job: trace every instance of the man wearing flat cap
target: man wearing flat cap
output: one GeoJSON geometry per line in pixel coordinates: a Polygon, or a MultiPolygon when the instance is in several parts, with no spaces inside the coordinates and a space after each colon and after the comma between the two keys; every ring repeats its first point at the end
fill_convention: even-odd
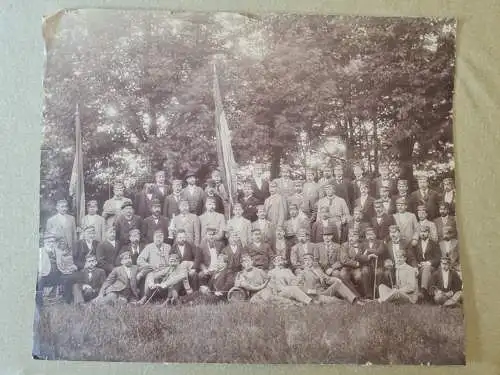
{"type": "Polygon", "coordinates": [[[218,261],[218,256],[222,251],[223,247],[221,243],[216,240],[217,228],[209,225],[206,229],[206,235],[199,247],[198,252],[198,256],[195,261],[193,268],[198,272],[199,281],[201,285],[207,285],[209,280],[214,274],[217,269],[218,261]]]}
{"type": "Polygon", "coordinates": [[[291,248],[290,255],[290,260],[291,268],[295,273],[300,272],[303,268],[303,256],[307,253],[313,253],[314,251],[315,244],[310,242],[310,235],[309,231],[307,227],[300,227],[297,233],[297,243],[291,248]]]}
{"type": "Polygon", "coordinates": [[[347,231],[346,233],[347,226],[342,225],[339,218],[332,218],[330,214],[330,208],[326,206],[322,206],[318,215],[318,219],[313,223],[311,233],[311,242],[316,243],[322,243],[324,230],[328,227],[334,227],[335,229],[333,233],[333,242],[339,244],[344,241],[344,237],[347,238],[347,231]]]}
{"type": "Polygon", "coordinates": [[[196,185],[196,172],[190,169],[186,175],[187,186],[182,190],[182,195],[183,199],[188,201],[189,207],[189,212],[198,216],[202,215],[203,209],[203,200],[205,193],[202,188],[196,185]]]}
{"type": "Polygon", "coordinates": [[[137,285],[137,266],[132,264],[131,258],[129,252],[123,252],[118,258],[119,265],[113,269],[104,282],[101,288],[98,297],[93,301],[96,303],[121,303],[123,304],[132,301],[136,301],[139,297],[139,289],[137,285]]]}
{"type": "Polygon", "coordinates": [[[206,201],[206,211],[199,217],[201,228],[201,235],[202,241],[206,236],[208,227],[216,229],[215,239],[221,247],[224,244],[226,224],[224,214],[215,211],[216,203],[215,199],[209,197],[206,201]]]}
{"type": "Polygon", "coordinates": [[[269,185],[270,196],[265,200],[264,204],[264,208],[266,213],[266,217],[275,227],[284,225],[284,223],[288,216],[287,203],[285,198],[279,193],[279,189],[278,185],[276,181],[272,181],[269,185]]]}
{"type": "Polygon", "coordinates": [[[417,178],[418,190],[414,191],[410,196],[410,203],[411,211],[416,214],[417,208],[420,204],[425,205],[428,215],[428,220],[434,220],[438,216],[439,194],[435,191],[429,188],[428,179],[426,175],[422,175],[417,178]]]}
{"type": "Polygon", "coordinates": [[[297,240],[297,234],[300,228],[310,228],[310,221],[304,213],[300,211],[298,206],[294,203],[290,203],[288,206],[289,215],[289,219],[285,221],[284,227],[286,236],[293,245],[297,240]]]}
{"type": "Polygon", "coordinates": [[[374,198],[369,195],[369,181],[364,179],[360,181],[358,186],[359,190],[359,196],[354,202],[354,208],[358,207],[360,209],[362,216],[362,222],[370,222],[375,215],[374,206],[374,198]]]}
{"type": "Polygon", "coordinates": [[[419,229],[418,222],[416,216],[412,213],[407,211],[406,203],[403,198],[400,198],[396,201],[397,211],[393,216],[395,222],[399,229],[400,235],[400,239],[404,247],[406,247],[410,245],[415,246],[418,240],[419,236],[419,229]]]}
{"type": "Polygon", "coordinates": [[[430,292],[433,297],[434,302],[445,307],[453,307],[459,305],[462,300],[462,282],[460,277],[457,272],[451,269],[451,259],[447,256],[441,257],[441,263],[440,268],[435,271],[432,276],[430,282],[430,292]]]}
{"type": "Polygon", "coordinates": [[[252,239],[251,243],[247,245],[244,249],[245,253],[249,254],[253,261],[253,265],[256,267],[266,271],[268,270],[271,263],[271,259],[274,255],[273,251],[270,245],[262,240],[262,234],[260,229],[256,228],[252,230],[252,239]]]}
{"type": "Polygon", "coordinates": [[[153,235],[155,231],[159,229],[163,231],[164,235],[164,241],[168,240],[168,236],[169,220],[165,217],[161,215],[161,203],[158,198],[153,199],[151,207],[152,211],[152,215],[143,220],[142,225],[141,232],[143,236],[143,241],[146,245],[153,242],[153,235]]]}
{"type": "MultiPolygon", "coordinates": [[[[131,229],[137,229],[141,230],[142,226],[142,220],[140,216],[134,214],[134,209],[131,201],[126,201],[122,206],[122,214],[115,220],[116,238],[119,244],[120,249],[121,248],[129,244],[129,234],[131,229]]],[[[142,239],[142,232],[141,237],[142,239]]]]}
{"type": "Polygon", "coordinates": [[[315,245],[313,251],[315,265],[320,267],[328,276],[340,277],[342,268],[341,257],[341,252],[340,245],[332,241],[336,230],[336,226],[329,226],[323,230],[323,242],[315,245]]]}
{"type": "Polygon", "coordinates": [[[209,178],[206,182],[205,195],[203,198],[203,212],[206,212],[206,204],[207,198],[213,199],[215,203],[215,212],[225,215],[225,207],[224,202],[220,195],[217,194],[216,188],[216,184],[215,180],[209,178]]]}
{"type": "Polygon", "coordinates": [[[350,214],[348,206],[345,200],[335,194],[335,188],[333,184],[328,182],[324,184],[324,190],[326,195],[317,202],[317,207],[316,212],[320,211],[322,207],[329,207],[331,217],[340,217],[341,224],[346,224],[350,218],[350,214]]]}

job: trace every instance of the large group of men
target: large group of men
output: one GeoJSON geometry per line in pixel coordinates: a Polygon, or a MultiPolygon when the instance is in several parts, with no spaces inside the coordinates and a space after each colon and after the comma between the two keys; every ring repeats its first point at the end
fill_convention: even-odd
{"type": "Polygon", "coordinates": [[[279,178],[270,181],[264,177],[262,165],[256,165],[250,178],[242,183],[237,196],[230,198],[217,169],[201,188],[197,183],[196,172],[188,172],[184,180],[167,181],[163,170],[155,173],[155,183],[147,183],[141,192],[130,198],[125,196],[123,182],[115,181],[113,188],[113,196],[103,204],[101,215],[96,199],[87,201],[87,214],[77,228],[74,217],[68,214],[68,202],[60,199],[56,205],[57,213],[47,220],[41,249],[36,299],[39,306],[52,297],[64,299],[67,303],[126,303],[145,304],[151,301],[161,301],[166,304],[199,303],[218,303],[222,301],[247,300],[257,303],[324,304],[344,300],[354,304],[363,304],[370,301],[408,303],[432,303],[450,307],[460,305],[462,298],[462,285],[455,213],[455,190],[452,178],[443,178],[440,191],[430,189],[427,175],[419,175],[417,189],[411,192],[408,180],[391,178],[387,164],[380,164],[378,177],[369,179],[359,165],[352,167],[354,178],[346,178],[343,165],[322,168],[320,179],[315,170],[307,170],[305,180],[292,178],[290,167],[283,167],[279,178]]]}

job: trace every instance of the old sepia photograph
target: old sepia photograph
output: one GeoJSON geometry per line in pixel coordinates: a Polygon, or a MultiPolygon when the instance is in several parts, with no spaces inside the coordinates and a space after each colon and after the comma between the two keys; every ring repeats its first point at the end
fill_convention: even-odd
{"type": "Polygon", "coordinates": [[[465,365],[462,277],[457,222],[453,129],[453,109],[456,21],[448,18],[370,17],[325,15],[174,12],[155,10],[72,9],[46,17],[42,23],[46,49],[40,173],[40,222],[32,353],[34,359],[49,360],[186,363],[416,365],[465,365]]]}

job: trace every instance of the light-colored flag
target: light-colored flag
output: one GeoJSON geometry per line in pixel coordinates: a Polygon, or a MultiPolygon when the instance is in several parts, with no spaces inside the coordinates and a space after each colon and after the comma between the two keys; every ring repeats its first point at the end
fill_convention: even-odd
{"type": "Polygon", "coordinates": [[[214,90],[215,112],[216,138],[216,145],[219,165],[225,186],[228,193],[231,206],[233,205],[233,200],[236,196],[237,185],[236,178],[236,170],[237,166],[235,161],[231,143],[231,136],[227,121],[222,102],[216,68],[216,64],[214,62],[214,90]]]}
{"type": "Polygon", "coordinates": [[[78,104],[77,103],[75,114],[75,132],[76,142],[75,155],[69,187],[69,194],[73,199],[73,208],[75,209],[76,221],[77,226],[81,226],[81,224],[85,215],[85,196],[84,185],[83,162],[82,141],[81,134],[80,117],[78,104]]]}

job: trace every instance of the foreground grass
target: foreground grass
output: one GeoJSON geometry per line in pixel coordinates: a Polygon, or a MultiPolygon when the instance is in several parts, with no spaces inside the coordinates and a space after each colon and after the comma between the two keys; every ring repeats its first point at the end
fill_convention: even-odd
{"type": "Polygon", "coordinates": [[[371,304],[363,306],[337,305],[294,307],[258,306],[246,303],[212,306],[185,306],[166,309],[156,305],[139,306],[87,306],[79,307],[63,305],[49,306],[42,310],[36,332],[38,338],[40,354],[52,359],[77,360],[164,362],[271,363],[340,363],[407,364],[465,364],[463,316],[461,309],[448,310],[432,306],[403,306],[371,304]]]}

